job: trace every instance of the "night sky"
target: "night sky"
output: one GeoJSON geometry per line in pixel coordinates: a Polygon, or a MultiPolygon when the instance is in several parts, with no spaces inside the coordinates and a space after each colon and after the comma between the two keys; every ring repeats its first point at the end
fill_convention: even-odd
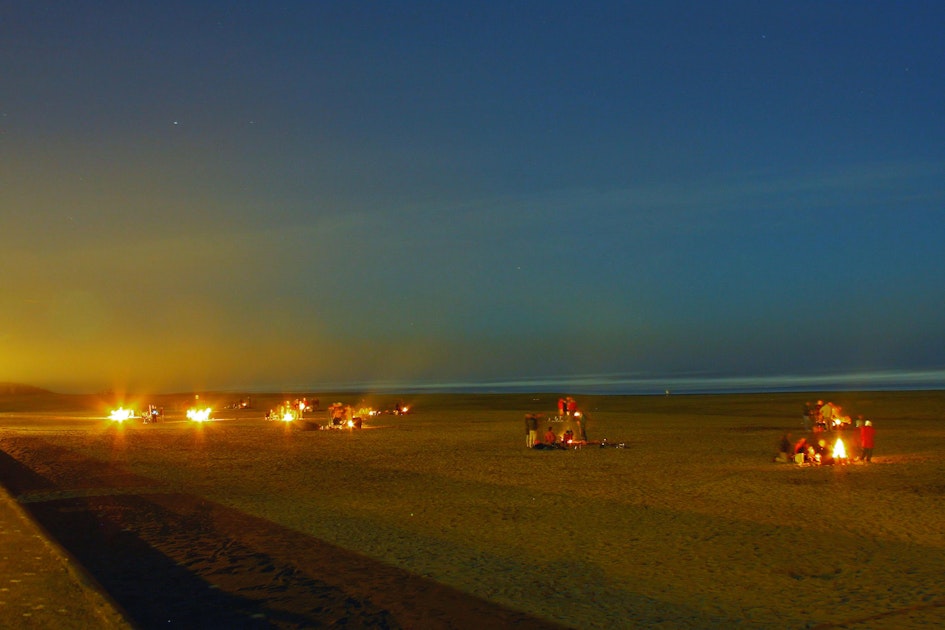
{"type": "Polygon", "coordinates": [[[941,1],[441,2],[59,2],[12,0],[0,10],[0,379],[67,391],[134,388],[152,391],[261,390],[505,383],[578,388],[578,382],[714,376],[780,379],[849,373],[932,374],[945,387],[945,8],[941,1]]]}

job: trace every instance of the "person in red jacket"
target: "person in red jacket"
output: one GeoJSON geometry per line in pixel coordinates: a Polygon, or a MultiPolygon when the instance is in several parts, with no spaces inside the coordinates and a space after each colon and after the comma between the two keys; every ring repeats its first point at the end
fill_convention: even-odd
{"type": "Polygon", "coordinates": [[[871,462],[874,445],[875,429],[872,425],[871,421],[867,420],[860,426],[860,434],[861,456],[862,460],[866,462],[871,462]]]}

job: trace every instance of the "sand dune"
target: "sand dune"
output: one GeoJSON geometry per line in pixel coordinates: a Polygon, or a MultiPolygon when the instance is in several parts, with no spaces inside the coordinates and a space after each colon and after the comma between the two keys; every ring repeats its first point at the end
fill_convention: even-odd
{"type": "Polygon", "coordinates": [[[0,480],[142,627],[221,624],[266,627],[614,627],[930,627],[945,624],[945,590],[939,579],[945,560],[944,508],[945,394],[929,392],[831,395],[835,402],[873,419],[878,429],[874,464],[803,468],[771,462],[779,435],[788,430],[799,436],[804,395],[601,397],[579,399],[590,415],[589,438],[626,443],[626,449],[590,447],[565,452],[524,449],[524,412],[553,412],[555,395],[414,397],[411,416],[383,416],[360,431],[303,431],[261,419],[264,408],[276,399],[257,398],[255,410],[219,412],[210,424],[170,421],[153,425],[111,423],[88,411],[0,412],[0,480]]]}

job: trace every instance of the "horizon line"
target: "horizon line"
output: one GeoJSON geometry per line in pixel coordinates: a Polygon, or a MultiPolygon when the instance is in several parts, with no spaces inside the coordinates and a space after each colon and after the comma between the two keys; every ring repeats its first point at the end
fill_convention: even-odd
{"type": "MultiPolygon", "coordinates": [[[[243,387],[212,387],[189,390],[193,392],[246,393],[339,392],[420,393],[534,393],[568,392],[579,394],[639,395],[709,393],[745,393],[827,391],[945,390],[945,368],[940,369],[851,371],[814,374],[746,375],[711,375],[702,373],[665,375],[645,375],[638,372],[592,373],[564,376],[543,376],[496,379],[462,379],[443,381],[403,380],[358,380],[312,384],[265,384],[243,387]]],[[[46,388],[19,383],[5,382],[0,385],[42,390],[46,388]]],[[[105,388],[88,394],[113,392],[116,388],[105,388]]],[[[59,390],[51,386],[50,393],[80,393],[59,390]]],[[[187,393],[186,388],[164,394],[187,393]]]]}

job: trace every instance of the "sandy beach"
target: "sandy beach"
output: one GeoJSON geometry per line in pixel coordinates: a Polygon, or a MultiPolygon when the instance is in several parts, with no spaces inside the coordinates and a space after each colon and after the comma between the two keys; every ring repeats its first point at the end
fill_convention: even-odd
{"type": "MultiPolygon", "coordinates": [[[[307,430],[263,418],[279,397],[255,396],[252,409],[216,410],[210,423],[184,420],[185,399],[161,398],[168,410],[165,423],[109,422],[106,400],[0,396],[0,483],[112,598],[135,627],[388,628],[574,627],[918,628],[945,626],[945,588],[940,579],[945,560],[945,393],[941,392],[578,397],[591,440],[626,446],[547,451],[525,449],[524,413],[555,414],[556,394],[405,396],[412,413],[374,417],[360,430],[307,430]],[[877,430],[874,461],[832,466],[799,466],[771,461],[783,433],[801,437],[803,403],[819,396],[873,420],[877,430]]],[[[321,395],[323,408],[330,399],[359,404],[361,396],[321,395]]],[[[384,395],[364,401],[380,408],[397,397],[384,395]]],[[[838,432],[855,453],[856,434],[838,432]]],[[[207,403],[222,407],[223,397],[204,396],[207,403]]]]}

